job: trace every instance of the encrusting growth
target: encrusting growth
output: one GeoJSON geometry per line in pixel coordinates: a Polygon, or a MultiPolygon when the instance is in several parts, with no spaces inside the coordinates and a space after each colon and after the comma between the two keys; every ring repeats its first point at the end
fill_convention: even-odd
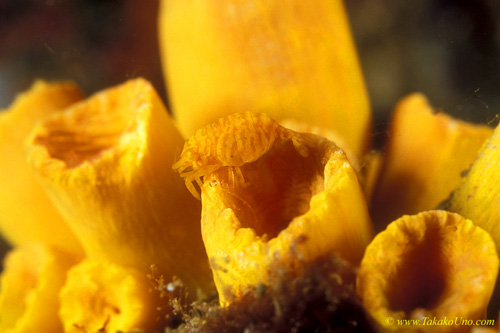
{"type": "Polygon", "coordinates": [[[272,270],[290,270],[299,275],[303,261],[308,262],[333,252],[354,263],[359,263],[365,247],[374,236],[364,197],[354,169],[350,165],[344,153],[332,142],[322,137],[311,134],[299,133],[282,127],[267,115],[256,113],[242,113],[229,116],[199,130],[186,144],[178,162],[174,165],[174,169],[186,178],[188,185],[194,180],[200,186],[202,205],[202,235],[214,275],[221,303],[226,305],[260,283],[269,283],[272,270]]]}

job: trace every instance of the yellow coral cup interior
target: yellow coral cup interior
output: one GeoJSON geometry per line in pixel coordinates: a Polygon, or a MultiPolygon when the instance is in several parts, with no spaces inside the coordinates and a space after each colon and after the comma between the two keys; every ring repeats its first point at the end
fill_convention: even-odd
{"type": "Polygon", "coordinates": [[[153,289],[144,273],[131,268],[127,268],[107,262],[100,262],[86,259],[71,269],[68,273],[67,281],[60,293],[61,306],[59,310],[60,316],[64,326],[65,332],[127,332],[140,328],[148,332],[158,330],[166,324],[166,311],[169,307],[167,298],[161,299],[159,292],[153,289]]]}
{"type": "Polygon", "coordinates": [[[58,117],[44,123],[44,132],[40,131],[33,141],[35,145],[39,145],[45,147],[50,157],[55,160],[64,161],[66,169],[70,169],[78,166],[84,162],[91,162],[97,160],[104,153],[126,139],[125,135],[132,132],[135,128],[136,123],[132,114],[123,112],[123,107],[114,112],[113,108],[109,107],[105,108],[109,112],[102,112],[101,105],[106,101],[97,99],[93,110],[87,111],[85,115],[75,116],[69,113],[60,113],[58,117]]]}
{"type": "Polygon", "coordinates": [[[362,262],[357,283],[357,289],[368,312],[385,327],[388,318],[401,319],[421,319],[425,317],[443,319],[462,318],[468,320],[480,319],[485,313],[495,282],[498,269],[498,258],[495,246],[490,236],[483,230],[459,215],[443,211],[430,211],[411,216],[405,216],[390,224],[386,230],[380,233],[368,247],[362,262]]]}
{"type": "Polygon", "coordinates": [[[310,209],[310,200],[312,196],[322,191],[324,186],[323,168],[316,153],[312,152],[307,158],[302,157],[297,151],[290,140],[281,140],[275,143],[271,151],[252,163],[244,164],[236,172],[234,167],[222,167],[211,175],[207,185],[213,189],[210,194],[215,196],[228,208],[234,211],[240,223],[240,228],[252,228],[258,236],[272,238],[276,237],[295,217],[305,214],[310,209]]]}

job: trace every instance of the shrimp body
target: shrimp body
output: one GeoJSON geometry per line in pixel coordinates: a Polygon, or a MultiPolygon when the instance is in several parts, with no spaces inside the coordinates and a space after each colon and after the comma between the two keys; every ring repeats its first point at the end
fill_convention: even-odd
{"type": "Polygon", "coordinates": [[[270,117],[264,114],[247,112],[234,114],[222,119],[197,131],[185,144],[179,159],[172,167],[185,179],[186,185],[194,196],[200,198],[192,183],[196,182],[200,187],[203,183],[202,179],[221,168],[227,166],[238,176],[242,177],[239,167],[247,163],[253,162],[269,151],[277,139],[290,138],[300,155],[307,156],[307,148],[292,135],[270,117]]]}

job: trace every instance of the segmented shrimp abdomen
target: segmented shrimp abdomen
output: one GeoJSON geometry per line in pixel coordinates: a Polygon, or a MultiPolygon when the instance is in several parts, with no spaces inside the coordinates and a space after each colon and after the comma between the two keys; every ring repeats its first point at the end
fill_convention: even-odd
{"type": "Polygon", "coordinates": [[[238,167],[246,163],[253,162],[270,150],[277,138],[282,137],[283,128],[271,118],[264,114],[247,112],[249,113],[239,113],[220,119],[215,123],[207,126],[197,131],[185,144],[178,162],[173,165],[173,169],[189,182],[199,179],[223,166],[231,166],[238,167]]]}
{"type": "Polygon", "coordinates": [[[224,119],[217,124],[219,132],[216,149],[218,159],[223,166],[239,166],[256,160],[272,148],[272,146],[279,134],[280,125],[265,114],[247,112],[249,113],[238,113],[224,119]]]}

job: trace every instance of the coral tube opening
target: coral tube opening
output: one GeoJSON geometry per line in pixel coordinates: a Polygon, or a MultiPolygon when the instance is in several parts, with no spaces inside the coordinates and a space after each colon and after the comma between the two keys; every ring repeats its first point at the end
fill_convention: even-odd
{"type": "Polygon", "coordinates": [[[234,211],[243,228],[251,228],[260,236],[266,235],[273,238],[291,222],[296,217],[304,214],[310,209],[310,201],[313,195],[323,190],[323,165],[317,161],[316,155],[312,151],[306,158],[300,155],[290,140],[277,140],[269,151],[256,161],[237,167],[222,167],[211,175],[209,186],[216,187],[215,191],[222,200],[224,205],[234,211]]]}
{"type": "Polygon", "coordinates": [[[415,235],[408,234],[410,249],[402,255],[400,266],[396,268],[392,275],[388,279],[388,284],[387,297],[392,311],[403,311],[410,314],[412,310],[419,308],[432,308],[438,302],[446,287],[447,279],[448,281],[449,264],[443,254],[442,248],[443,237],[437,226],[430,226],[426,231],[422,240],[415,239],[415,235]]]}
{"type": "MultiPolygon", "coordinates": [[[[483,318],[494,287],[498,270],[499,261],[494,242],[489,234],[462,216],[444,211],[434,210],[410,216],[406,215],[391,223],[386,230],[378,234],[366,249],[357,278],[357,291],[362,299],[363,306],[380,325],[392,329],[391,324],[386,318],[419,320],[426,317],[442,319],[459,318],[470,320],[483,318]]],[[[449,331],[461,331],[462,327],[456,326],[449,331]]],[[[436,326],[434,331],[441,331],[441,326],[436,326]]]]}
{"type": "Polygon", "coordinates": [[[34,140],[35,144],[45,146],[50,157],[65,162],[67,168],[73,168],[78,166],[85,161],[91,161],[100,157],[103,152],[115,146],[119,143],[121,137],[132,131],[136,123],[133,110],[129,112],[123,112],[131,107],[126,106],[131,104],[127,97],[121,100],[117,101],[121,105],[103,107],[101,99],[96,99],[91,101],[92,103],[87,102],[74,105],[72,114],[66,113],[60,114],[60,117],[55,117],[45,123],[46,131],[38,134],[34,140]]]}
{"type": "Polygon", "coordinates": [[[274,278],[270,273],[276,269],[291,271],[296,275],[304,263],[335,252],[345,260],[358,264],[373,232],[364,196],[356,174],[343,151],[332,142],[320,136],[296,132],[281,126],[266,114],[240,113],[224,118],[200,130],[186,142],[180,157],[173,167],[185,180],[186,185],[194,196],[198,195],[195,184],[201,188],[202,214],[201,224],[203,240],[211,265],[221,304],[227,305],[260,283],[269,284],[274,278]]]}
{"type": "Polygon", "coordinates": [[[138,78],[100,92],[69,108],[45,118],[32,132],[27,147],[27,158],[52,201],[81,242],[89,258],[139,270],[146,274],[150,265],[155,265],[165,278],[171,278],[174,274],[191,288],[213,288],[208,263],[202,242],[199,222],[201,206],[187,191],[182,180],[170,169],[176,152],[183,145],[183,139],[151,84],[144,79],[138,78]]]}

